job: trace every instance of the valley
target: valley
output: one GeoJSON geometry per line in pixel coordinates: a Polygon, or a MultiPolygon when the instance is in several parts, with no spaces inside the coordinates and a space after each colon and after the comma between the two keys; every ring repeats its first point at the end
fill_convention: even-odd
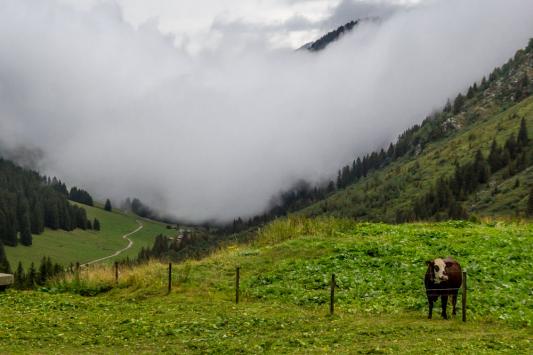
{"type": "MultiPolygon", "coordinates": [[[[142,11],[142,3],[114,2],[79,8],[65,1],[47,0],[38,6],[27,0],[8,1],[0,6],[0,49],[0,91],[0,273],[5,274],[0,292],[0,354],[151,353],[190,354],[533,354],[533,28],[525,15],[533,5],[514,0],[406,2],[351,0],[319,5],[253,3],[233,18],[229,9],[182,24],[189,34],[173,32],[182,19],[164,17],[184,5],[142,11]],[[441,314],[441,299],[434,305],[433,318],[428,320],[428,296],[459,291],[458,313],[441,314]]],[[[214,6],[204,4],[201,14],[214,6]]]]}
{"type": "MultiPolygon", "coordinates": [[[[32,261],[37,267],[43,256],[50,257],[53,261],[66,266],[79,262],[83,264],[97,259],[106,257],[128,246],[128,241],[122,238],[122,236],[136,230],[139,226],[136,220],[140,218],[132,214],[128,214],[115,210],[111,212],[106,211],[102,208],[77,204],[85,209],[90,220],[97,218],[101,224],[101,231],[77,229],[73,231],[54,230],[46,229],[42,234],[34,236],[32,247],[21,246],[13,247],[5,246],[6,254],[13,268],[17,267],[18,261],[22,262],[24,269],[28,269],[32,261]]],[[[107,263],[128,258],[136,258],[142,247],[147,247],[152,245],[156,235],[161,234],[173,236],[177,231],[167,229],[165,224],[158,222],[142,219],[143,228],[129,237],[133,243],[131,247],[114,258],[105,259],[107,263]]]]}

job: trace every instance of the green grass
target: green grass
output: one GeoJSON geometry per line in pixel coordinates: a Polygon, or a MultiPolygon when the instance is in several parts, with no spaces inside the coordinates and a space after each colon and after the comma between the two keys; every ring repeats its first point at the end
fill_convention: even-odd
{"type": "MultiPolygon", "coordinates": [[[[17,266],[18,262],[22,261],[25,268],[33,261],[37,266],[43,256],[50,256],[53,261],[65,265],[78,262],[83,263],[113,254],[114,252],[127,246],[129,242],[121,237],[136,229],[138,225],[136,216],[125,214],[119,211],[108,212],[100,208],[80,205],[85,209],[90,220],[97,218],[101,224],[101,230],[97,231],[76,229],[70,232],[59,230],[46,229],[42,235],[33,235],[33,245],[29,247],[20,245],[16,247],[5,247],[8,259],[13,269],[17,266]]],[[[130,237],[134,243],[132,247],[116,258],[135,257],[143,246],[151,246],[156,235],[161,233],[166,234],[172,233],[172,230],[168,230],[165,225],[157,222],[140,219],[145,227],[130,237]]],[[[109,263],[115,259],[108,259],[109,263]]]]}
{"type": "Polygon", "coordinates": [[[86,352],[251,353],[437,353],[493,353],[526,354],[532,351],[533,281],[530,271],[533,267],[533,224],[493,222],[485,224],[455,223],[391,225],[358,223],[349,220],[292,218],[274,222],[262,230],[257,241],[249,245],[231,246],[203,260],[185,262],[174,267],[173,292],[166,294],[166,266],[158,263],[122,270],[118,285],[114,284],[112,270],[99,267],[82,273],[79,285],[73,277],[50,285],[47,292],[10,290],[0,297],[0,352],[86,352]],[[426,302],[422,283],[426,259],[446,255],[454,255],[469,273],[468,323],[464,324],[458,318],[446,321],[436,312],[433,320],[426,320],[426,302]],[[336,312],[333,317],[328,315],[329,276],[336,272],[338,282],[336,312]],[[94,297],[84,297],[64,291],[93,288],[98,284],[107,284],[112,290],[94,297]],[[235,268],[241,266],[241,304],[233,304],[235,268]]]}

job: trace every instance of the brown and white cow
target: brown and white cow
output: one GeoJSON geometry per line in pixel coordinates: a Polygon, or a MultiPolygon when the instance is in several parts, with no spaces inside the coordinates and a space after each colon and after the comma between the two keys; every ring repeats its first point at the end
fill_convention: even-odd
{"type": "Polygon", "coordinates": [[[439,296],[441,297],[442,309],[442,318],[447,319],[446,309],[448,301],[448,296],[451,296],[453,308],[452,314],[456,316],[456,307],[458,291],[462,283],[462,272],[460,264],[450,257],[444,258],[437,258],[427,262],[428,267],[426,272],[424,281],[429,305],[428,319],[432,318],[433,303],[438,300],[439,296]]]}

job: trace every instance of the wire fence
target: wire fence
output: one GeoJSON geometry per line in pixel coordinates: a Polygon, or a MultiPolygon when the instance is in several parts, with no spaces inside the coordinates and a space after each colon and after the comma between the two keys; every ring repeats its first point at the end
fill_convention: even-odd
{"type": "MultiPolygon", "coordinates": [[[[466,323],[467,299],[467,291],[473,291],[467,287],[467,272],[461,272],[462,276],[460,287],[449,288],[445,287],[427,288],[424,283],[418,290],[423,294],[424,292],[429,296],[435,297],[455,295],[461,294],[461,302],[462,320],[466,323]]],[[[241,267],[238,266],[233,270],[225,268],[221,271],[220,279],[225,279],[229,282],[234,277],[234,303],[239,304],[242,298],[241,267]]],[[[335,311],[336,294],[339,289],[337,282],[337,275],[333,273],[329,281],[329,303],[329,313],[333,315],[335,311]]],[[[164,272],[166,280],[162,279],[158,281],[160,285],[165,285],[168,294],[172,293],[173,284],[175,277],[172,263],[168,263],[168,267],[166,272],[164,272]]],[[[90,268],[97,266],[86,266],[76,263],[69,271],[76,281],[80,283],[83,271],[89,272],[90,268]]],[[[122,266],[116,261],[112,266],[111,270],[114,283],[118,286],[121,272],[121,266],[125,272],[129,266],[122,266]]],[[[385,290],[377,290],[385,293],[391,291],[385,290]]],[[[164,273],[159,273],[160,277],[164,273]]],[[[371,295],[369,298],[374,297],[371,295]]]]}

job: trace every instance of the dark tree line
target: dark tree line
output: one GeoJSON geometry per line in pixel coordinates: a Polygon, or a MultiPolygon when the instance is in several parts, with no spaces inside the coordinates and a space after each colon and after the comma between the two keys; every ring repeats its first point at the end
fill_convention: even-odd
{"type": "Polygon", "coordinates": [[[64,273],[64,269],[59,263],[53,263],[50,257],[43,257],[38,268],[36,268],[34,263],[32,262],[27,272],[26,273],[20,261],[14,273],[14,287],[18,289],[32,289],[38,286],[44,286],[48,280],[56,276],[64,273]]]}
{"type": "MultiPolygon", "coordinates": [[[[125,210],[130,211],[141,217],[150,219],[170,224],[175,224],[179,222],[174,218],[175,217],[162,215],[160,213],[144,203],[138,198],[132,198],[134,199],[127,198],[121,205],[121,209],[125,210]]],[[[108,205],[111,207],[111,204],[108,205]]]]}
{"type": "Polygon", "coordinates": [[[37,172],[27,170],[17,166],[11,162],[0,158],[0,241],[9,246],[15,246],[19,243],[28,246],[32,244],[32,235],[41,234],[45,227],[53,229],[61,229],[69,231],[78,228],[85,229],[89,226],[85,210],[68,202],[68,194],[65,184],[56,178],[52,179],[40,176],[37,172]]]}
{"type": "Polygon", "coordinates": [[[140,263],[153,259],[175,261],[181,261],[190,258],[199,258],[205,255],[208,251],[212,249],[212,246],[217,245],[215,241],[216,237],[215,237],[206,233],[197,233],[187,232],[180,236],[172,238],[162,235],[157,235],[151,248],[142,248],[137,257],[137,262],[140,263]]]}
{"type": "Polygon", "coordinates": [[[152,259],[177,262],[192,258],[195,259],[204,257],[221,247],[224,243],[237,241],[244,242],[252,240],[254,236],[253,233],[243,233],[239,235],[237,239],[227,234],[221,233],[211,233],[207,230],[201,229],[194,229],[196,230],[183,232],[180,236],[174,237],[169,237],[162,235],[157,235],[151,248],[142,248],[138,255],[136,260],[132,261],[127,259],[122,262],[128,264],[142,263],[152,259]]]}
{"type": "Polygon", "coordinates": [[[402,222],[435,218],[440,219],[466,219],[468,215],[461,203],[481,185],[486,184],[492,174],[506,168],[505,175],[512,176],[528,167],[528,160],[526,151],[529,141],[525,119],[521,119],[517,139],[513,133],[501,147],[494,138],[487,158],[484,157],[481,151],[477,150],[474,158],[471,162],[461,165],[456,162],[454,174],[450,177],[438,179],[434,186],[420,199],[414,203],[413,211],[397,211],[396,222],[402,222]]]}
{"type": "Polygon", "coordinates": [[[351,21],[341,26],[334,30],[329,32],[317,40],[305,46],[304,47],[310,51],[319,51],[324,49],[330,44],[340,38],[344,33],[352,30],[360,21],[359,20],[355,21],[351,21]]]}
{"type": "Polygon", "coordinates": [[[86,191],[82,189],[78,189],[77,187],[72,187],[68,196],[70,200],[84,204],[89,206],[93,206],[93,200],[90,194],[86,191]]]}
{"type": "Polygon", "coordinates": [[[122,209],[131,211],[141,217],[153,219],[157,219],[157,214],[148,206],[143,203],[140,199],[136,198],[131,199],[127,198],[122,205],[122,209]]]}

